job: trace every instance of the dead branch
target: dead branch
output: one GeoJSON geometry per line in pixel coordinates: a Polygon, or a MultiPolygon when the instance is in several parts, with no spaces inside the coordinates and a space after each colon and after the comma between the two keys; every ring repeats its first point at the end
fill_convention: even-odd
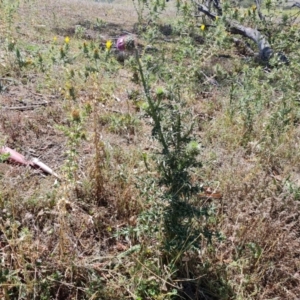
{"type": "Polygon", "coordinates": [[[229,27],[229,31],[234,34],[238,34],[248,38],[255,42],[256,43],[259,50],[259,58],[264,62],[268,62],[271,57],[273,53],[273,51],[266,37],[257,30],[249,27],[246,27],[237,23],[233,21],[229,21],[228,23],[229,27]]]}
{"type": "Polygon", "coordinates": [[[213,0],[213,4],[215,8],[218,12],[219,15],[222,15],[222,8],[219,0],[213,0]]]}
{"type": "Polygon", "coordinates": [[[2,106],[1,109],[12,110],[18,110],[22,111],[29,110],[33,110],[39,107],[40,106],[45,106],[49,105],[50,102],[40,102],[42,103],[37,103],[32,105],[22,106],[12,106],[8,107],[6,106],[2,106]]]}
{"type": "Polygon", "coordinates": [[[265,22],[265,17],[261,12],[261,1],[263,0],[255,0],[257,9],[258,15],[261,21],[265,22]]]}
{"type": "MultiPolygon", "coordinates": [[[[256,29],[244,26],[235,21],[227,19],[226,22],[227,27],[227,31],[234,34],[238,34],[250,39],[256,43],[259,51],[259,58],[262,62],[267,63],[272,56],[273,55],[273,51],[267,39],[261,32],[256,29]]],[[[213,20],[214,20],[220,15],[210,11],[208,7],[202,4],[198,4],[193,0],[191,1],[198,6],[198,11],[203,13],[207,16],[213,20]]],[[[279,60],[285,63],[289,63],[287,58],[284,54],[280,53],[278,55],[279,60]]]]}
{"type": "Polygon", "coordinates": [[[295,7],[300,8],[300,3],[298,2],[294,3],[291,7],[291,8],[295,7]]]}

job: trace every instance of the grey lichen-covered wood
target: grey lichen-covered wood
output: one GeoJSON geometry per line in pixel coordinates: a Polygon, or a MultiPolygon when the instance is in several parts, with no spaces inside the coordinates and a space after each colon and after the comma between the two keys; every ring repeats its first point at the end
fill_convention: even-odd
{"type": "Polygon", "coordinates": [[[235,34],[239,34],[246,37],[250,39],[256,43],[259,50],[259,57],[262,61],[267,62],[271,57],[273,53],[273,51],[266,37],[257,30],[249,27],[246,27],[237,23],[231,22],[229,22],[229,28],[230,32],[235,34]]]}
{"type": "MultiPolygon", "coordinates": [[[[244,26],[233,20],[227,19],[226,22],[227,27],[227,31],[232,33],[241,35],[250,39],[256,43],[259,51],[258,56],[262,62],[267,63],[272,56],[273,55],[273,51],[265,35],[262,34],[259,30],[252,28],[244,26]]],[[[220,15],[222,14],[222,9],[218,0],[214,0],[213,5],[219,14],[213,12],[205,5],[196,3],[194,0],[193,3],[197,5],[198,11],[203,13],[210,18],[214,20],[220,15]]],[[[289,63],[287,57],[280,52],[278,55],[279,60],[285,63],[289,63]]]]}

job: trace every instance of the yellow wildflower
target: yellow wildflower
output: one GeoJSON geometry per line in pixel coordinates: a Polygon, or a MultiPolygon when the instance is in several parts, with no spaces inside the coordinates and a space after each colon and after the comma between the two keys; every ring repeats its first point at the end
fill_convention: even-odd
{"type": "Polygon", "coordinates": [[[66,36],[64,40],[66,44],[69,44],[70,40],[71,39],[67,36],[67,38],[66,36]]]}
{"type": "Polygon", "coordinates": [[[215,19],[217,22],[219,18],[219,16],[216,16],[215,19]]]}
{"type": "Polygon", "coordinates": [[[200,27],[201,30],[204,31],[206,27],[203,23],[200,27]]]}
{"type": "Polygon", "coordinates": [[[58,41],[57,40],[57,36],[54,36],[53,39],[54,42],[58,41]]]}
{"type": "Polygon", "coordinates": [[[252,5],[252,7],[251,7],[254,12],[257,8],[256,5],[252,5]]]}
{"type": "Polygon", "coordinates": [[[106,43],[106,49],[109,50],[111,49],[112,45],[112,41],[110,40],[109,39],[106,43]]]}

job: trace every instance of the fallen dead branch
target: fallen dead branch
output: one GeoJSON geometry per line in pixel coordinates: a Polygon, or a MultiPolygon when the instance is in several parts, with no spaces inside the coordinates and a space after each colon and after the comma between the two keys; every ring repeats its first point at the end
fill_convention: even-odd
{"type": "Polygon", "coordinates": [[[33,110],[40,106],[46,106],[52,103],[52,101],[42,101],[44,102],[32,103],[30,105],[18,106],[2,106],[1,109],[8,110],[17,110],[22,111],[29,110],[33,110]]]}
{"type": "Polygon", "coordinates": [[[21,82],[20,81],[13,78],[7,77],[0,77],[0,81],[8,81],[13,82],[17,84],[21,85],[21,82]]]}
{"type": "MultiPolygon", "coordinates": [[[[238,34],[245,37],[250,39],[256,43],[259,51],[258,56],[261,61],[265,63],[268,63],[270,59],[273,55],[273,51],[266,36],[262,34],[259,30],[244,26],[233,20],[227,19],[226,20],[227,31],[234,34],[238,34]]],[[[213,3],[214,7],[218,10],[218,14],[213,12],[205,5],[197,3],[195,0],[191,0],[197,7],[199,12],[203,13],[211,19],[215,20],[222,15],[222,11],[221,6],[217,0],[214,0],[213,3]]],[[[278,53],[278,59],[284,63],[288,64],[288,60],[286,56],[282,53],[278,53]]],[[[262,17],[264,16],[259,16],[262,17]]]]}

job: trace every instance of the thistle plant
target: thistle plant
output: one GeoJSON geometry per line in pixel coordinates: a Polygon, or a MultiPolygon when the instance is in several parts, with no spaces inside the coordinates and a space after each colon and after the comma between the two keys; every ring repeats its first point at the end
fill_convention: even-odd
{"type": "Polygon", "coordinates": [[[136,63],[143,87],[148,106],[146,112],[153,120],[152,136],[158,141],[161,146],[161,152],[156,155],[157,169],[160,175],[157,185],[165,187],[162,197],[168,204],[164,212],[165,252],[169,259],[177,261],[183,252],[194,247],[199,247],[200,237],[203,233],[210,241],[213,232],[205,232],[201,226],[194,226],[192,221],[195,217],[200,218],[207,215],[207,209],[198,209],[192,205],[196,195],[201,189],[200,185],[194,184],[191,178],[191,170],[201,168],[201,163],[198,159],[201,147],[199,143],[193,135],[193,131],[194,123],[184,101],[181,96],[180,87],[174,85],[169,91],[159,87],[154,93],[151,89],[137,51],[136,52],[136,63]]]}

